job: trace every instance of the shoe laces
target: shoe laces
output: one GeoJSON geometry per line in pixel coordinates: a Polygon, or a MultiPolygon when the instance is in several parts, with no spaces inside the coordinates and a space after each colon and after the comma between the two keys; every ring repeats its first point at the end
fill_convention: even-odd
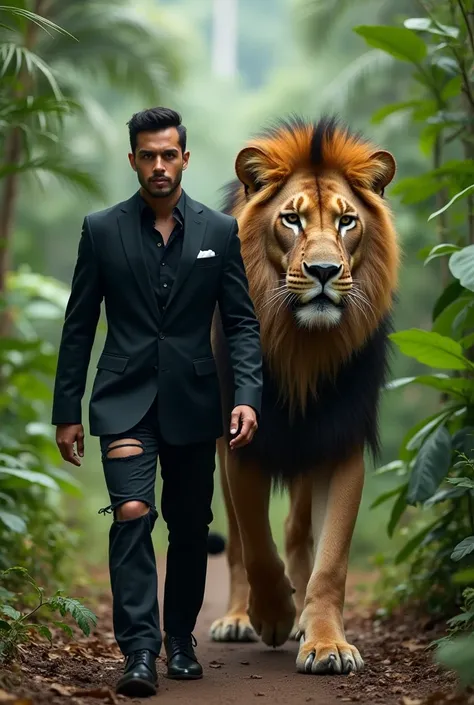
{"type": "Polygon", "coordinates": [[[173,636],[169,637],[169,643],[173,657],[179,654],[183,654],[192,659],[195,659],[195,655],[192,648],[197,646],[197,642],[193,634],[189,637],[173,636]]]}
{"type": "Polygon", "coordinates": [[[146,650],[139,650],[134,652],[130,655],[130,659],[133,660],[134,664],[138,664],[142,663],[148,665],[148,656],[149,652],[146,650]]]}

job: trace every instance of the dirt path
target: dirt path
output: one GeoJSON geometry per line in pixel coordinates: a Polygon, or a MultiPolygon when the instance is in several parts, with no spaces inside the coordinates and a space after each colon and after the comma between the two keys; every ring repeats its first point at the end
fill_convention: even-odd
{"type": "MultiPolygon", "coordinates": [[[[133,701],[114,695],[114,685],[122,670],[122,656],[114,644],[111,623],[110,599],[107,593],[95,609],[100,618],[98,628],[90,638],[56,645],[51,649],[45,647],[43,642],[25,649],[20,672],[0,673],[0,701],[14,705],[91,705],[147,702],[151,705],[250,705],[257,697],[262,703],[289,704],[338,705],[343,702],[355,702],[365,705],[380,703],[388,705],[420,705],[423,697],[445,688],[449,690],[453,680],[440,673],[423,648],[438,634],[411,619],[398,617],[387,623],[380,623],[368,612],[364,613],[353,587],[349,587],[346,619],[348,638],[358,645],[366,662],[366,669],[361,675],[339,676],[305,676],[295,672],[296,643],[288,642],[283,648],[272,650],[262,644],[215,644],[208,639],[208,630],[212,620],[225,612],[228,590],[228,579],[225,558],[210,558],[205,600],[195,633],[198,641],[197,653],[204,669],[204,679],[192,682],[169,681],[164,677],[165,665],[161,656],[159,661],[160,685],[158,695],[151,699],[133,701]],[[16,696],[10,700],[2,698],[2,689],[16,696]]],[[[160,564],[160,605],[164,572],[160,564]]]]}

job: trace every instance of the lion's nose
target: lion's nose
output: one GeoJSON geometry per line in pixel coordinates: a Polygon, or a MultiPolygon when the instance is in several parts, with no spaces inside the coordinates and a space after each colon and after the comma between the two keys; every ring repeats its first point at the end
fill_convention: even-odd
{"type": "Polygon", "coordinates": [[[309,265],[305,263],[304,264],[305,271],[311,276],[319,281],[324,286],[329,281],[339,275],[343,265],[335,265],[331,263],[322,263],[309,265]]]}

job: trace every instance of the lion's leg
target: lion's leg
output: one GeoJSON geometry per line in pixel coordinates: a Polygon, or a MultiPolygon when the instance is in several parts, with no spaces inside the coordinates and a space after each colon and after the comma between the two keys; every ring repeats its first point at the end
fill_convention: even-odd
{"type": "Polygon", "coordinates": [[[269,509],[271,489],[271,480],[261,472],[260,468],[254,463],[240,461],[230,452],[227,477],[239,527],[243,550],[243,559],[250,587],[248,614],[253,627],[265,644],[272,646],[279,646],[287,640],[294,624],[295,610],[292,594],[294,590],[285,574],[285,566],[279,555],[273,539],[269,518],[269,509]]]}
{"type": "Polygon", "coordinates": [[[210,635],[214,641],[247,641],[256,641],[258,638],[251,624],[247,613],[249,593],[249,586],[243,560],[241,539],[227,479],[228,463],[233,461],[227,449],[225,441],[222,437],[217,443],[220,471],[221,483],[226,511],[228,526],[227,560],[230,574],[230,592],[227,612],[224,617],[215,620],[211,626],[210,635]]]}
{"type": "Polygon", "coordinates": [[[363,669],[364,663],[356,647],[347,643],[344,632],[343,612],[347,571],[350,547],[361,498],[364,480],[364,467],[363,452],[359,451],[348,461],[336,467],[327,475],[327,492],[325,496],[321,493],[322,484],[320,476],[316,476],[313,491],[312,524],[315,534],[315,562],[307,590],[304,609],[300,621],[302,635],[296,663],[298,671],[308,673],[346,673],[363,669]],[[326,510],[321,515],[321,509],[325,504],[326,510]]]}
{"type": "Polygon", "coordinates": [[[294,599],[296,610],[296,616],[291,638],[296,639],[299,633],[299,622],[304,606],[305,595],[313,564],[313,538],[311,530],[311,507],[312,481],[311,477],[302,477],[292,481],[289,488],[290,504],[289,512],[285,522],[285,546],[286,562],[289,578],[295,590],[294,599]]]}

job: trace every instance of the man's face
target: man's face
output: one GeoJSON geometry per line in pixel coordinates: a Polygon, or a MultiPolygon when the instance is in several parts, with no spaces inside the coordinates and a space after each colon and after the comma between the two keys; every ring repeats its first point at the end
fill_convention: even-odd
{"type": "Polygon", "coordinates": [[[137,174],[139,182],[145,191],[153,198],[162,198],[171,195],[181,182],[183,170],[187,168],[189,157],[189,151],[183,154],[179,142],[179,136],[176,128],[172,127],[163,130],[140,132],[137,136],[137,143],[135,154],[129,154],[130,164],[137,174]]]}

